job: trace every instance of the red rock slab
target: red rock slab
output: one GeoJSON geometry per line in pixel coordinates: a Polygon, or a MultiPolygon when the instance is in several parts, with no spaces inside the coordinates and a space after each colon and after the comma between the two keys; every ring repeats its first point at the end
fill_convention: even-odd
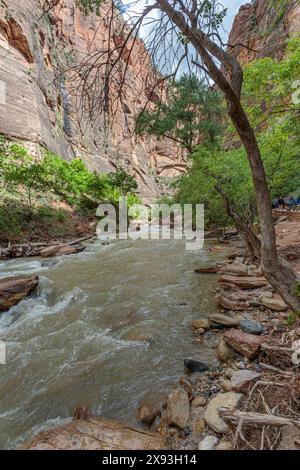
{"type": "Polygon", "coordinates": [[[245,333],[237,329],[230,329],[224,333],[224,339],[227,344],[244,356],[252,360],[257,354],[259,350],[261,345],[266,341],[266,337],[245,333]]]}
{"type": "Polygon", "coordinates": [[[224,275],[220,276],[219,282],[224,283],[228,283],[233,284],[241,288],[242,289],[254,289],[263,287],[267,285],[268,283],[266,279],[262,277],[240,277],[229,275],[224,275]]]}
{"type": "Polygon", "coordinates": [[[17,304],[37,288],[39,281],[39,276],[19,276],[17,277],[11,277],[5,278],[0,280],[0,312],[7,311],[12,307],[17,304]]]}

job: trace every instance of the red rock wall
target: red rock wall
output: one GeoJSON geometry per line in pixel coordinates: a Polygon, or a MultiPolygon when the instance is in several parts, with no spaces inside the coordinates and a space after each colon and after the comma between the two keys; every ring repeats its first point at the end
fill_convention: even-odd
{"type": "MultiPolygon", "coordinates": [[[[186,164],[182,151],[171,142],[152,138],[137,138],[133,133],[135,117],[149,99],[155,101],[156,95],[150,96],[151,90],[149,86],[154,72],[149,58],[142,42],[138,40],[133,46],[133,51],[122,93],[122,102],[114,107],[114,116],[108,131],[100,114],[92,123],[87,114],[80,111],[75,96],[69,94],[73,84],[68,73],[65,80],[53,81],[59,70],[65,70],[69,66],[79,62],[87,53],[107,48],[108,39],[108,24],[104,17],[108,7],[103,6],[100,18],[94,15],[85,16],[75,5],[75,0],[60,0],[57,6],[46,15],[42,15],[41,5],[43,0],[6,0],[0,3],[0,93],[0,133],[12,138],[18,138],[30,143],[34,147],[39,143],[68,159],[78,155],[84,158],[90,167],[101,172],[113,171],[119,164],[138,179],[140,195],[147,200],[157,196],[159,191],[155,176],[171,177],[176,176],[185,170],[186,164]]],[[[112,101],[120,85],[115,81],[112,85],[110,97],[112,101]]],[[[124,51],[124,62],[132,43],[124,51]]],[[[115,31],[120,25],[120,21],[116,19],[115,31]]],[[[115,42],[121,39],[115,34],[115,42]]]]}
{"type": "Polygon", "coordinates": [[[285,8],[282,11],[281,6],[284,0],[255,0],[254,2],[243,5],[235,18],[228,42],[233,48],[228,48],[232,53],[238,57],[239,61],[243,64],[247,63],[257,58],[270,56],[280,58],[283,56],[285,49],[285,41],[287,37],[300,34],[300,5],[298,0],[287,0],[285,8]],[[239,44],[242,44],[248,47],[243,47],[239,44]]]}

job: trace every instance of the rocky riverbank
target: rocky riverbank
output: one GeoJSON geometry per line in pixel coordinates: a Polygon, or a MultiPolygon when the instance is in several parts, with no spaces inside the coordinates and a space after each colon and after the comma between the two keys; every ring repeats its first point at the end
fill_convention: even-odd
{"type": "MultiPolygon", "coordinates": [[[[195,271],[206,275],[218,271],[219,277],[216,292],[216,300],[221,309],[220,313],[211,315],[207,318],[195,318],[191,326],[197,342],[211,344],[219,361],[219,365],[213,369],[209,369],[196,354],[194,359],[185,360],[186,374],[179,382],[178,387],[159,408],[151,409],[144,405],[139,411],[139,418],[142,423],[163,434],[171,449],[227,450],[300,449],[300,320],[291,313],[283,300],[268,283],[264,277],[259,266],[248,264],[236,242],[235,248],[226,261],[218,266],[201,267],[195,271]]],[[[278,248],[283,256],[290,260],[297,269],[299,265],[299,229],[292,220],[283,220],[277,224],[278,248]]]]}

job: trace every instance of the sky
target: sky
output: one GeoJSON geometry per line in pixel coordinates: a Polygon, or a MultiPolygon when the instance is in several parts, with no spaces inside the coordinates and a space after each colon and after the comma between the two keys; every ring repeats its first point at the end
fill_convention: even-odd
{"type": "MultiPolygon", "coordinates": [[[[228,9],[227,15],[223,23],[225,31],[224,36],[224,40],[226,41],[232,25],[234,18],[238,11],[241,5],[245,4],[250,2],[252,0],[220,0],[220,2],[224,7],[228,9]]],[[[127,12],[129,12],[129,15],[133,14],[133,10],[136,12],[142,12],[144,8],[147,3],[147,0],[141,0],[136,3],[134,7],[129,6],[127,12]]],[[[123,0],[123,5],[131,5],[133,0],[123,0]]],[[[141,36],[143,36],[143,30],[140,31],[141,36]]],[[[126,17],[126,12],[124,16],[126,17]]],[[[148,2],[151,4],[151,1],[148,2]]]]}
{"type": "MultiPolygon", "coordinates": [[[[172,51],[167,43],[167,48],[162,47],[161,49],[155,45],[156,54],[152,56],[154,60],[153,64],[162,74],[167,75],[176,72],[176,76],[178,77],[190,70],[191,60],[199,61],[199,59],[192,50],[188,62],[185,58],[181,63],[179,57],[182,56],[182,51],[175,46],[172,51]],[[172,54],[174,54],[173,60],[172,58],[172,54]]],[[[229,34],[235,17],[241,5],[248,3],[251,0],[218,0],[219,4],[226,8],[227,8],[227,14],[219,31],[223,44],[227,43],[229,34]]],[[[137,19],[144,10],[147,5],[152,5],[155,0],[121,0],[124,7],[123,13],[122,13],[126,21],[136,23],[137,19]]],[[[151,44],[150,48],[154,46],[152,42],[155,35],[151,37],[154,26],[150,19],[159,18],[159,12],[154,10],[150,14],[144,21],[139,31],[139,35],[145,42],[146,48],[151,44]]],[[[197,73],[199,76],[203,73],[197,68],[197,73]]],[[[171,42],[173,45],[173,36],[171,42]]],[[[159,39],[157,44],[161,43],[159,39]]]]}
{"type": "Polygon", "coordinates": [[[241,5],[248,3],[250,3],[250,0],[248,0],[248,2],[244,0],[223,0],[222,3],[227,9],[228,7],[228,12],[227,17],[226,17],[224,22],[224,26],[227,32],[228,33],[229,33],[235,16],[237,13],[241,5]]]}

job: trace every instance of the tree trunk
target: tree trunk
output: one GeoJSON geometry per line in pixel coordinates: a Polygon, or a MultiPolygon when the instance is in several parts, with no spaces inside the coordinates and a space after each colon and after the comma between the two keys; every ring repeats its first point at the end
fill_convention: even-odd
{"type": "Polygon", "coordinates": [[[253,182],[255,187],[257,207],[261,226],[261,263],[263,272],[269,282],[281,295],[290,307],[296,312],[300,312],[300,299],[295,293],[298,281],[297,274],[287,262],[279,258],[277,252],[275,231],[269,191],[264,168],[255,134],[243,109],[241,103],[233,103],[227,99],[229,115],[242,141],[246,151],[251,169],[253,182]]]}
{"type": "Polygon", "coordinates": [[[216,191],[220,194],[224,202],[225,208],[227,213],[233,220],[236,228],[239,234],[243,237],[249,257],[253,261],[255,260],[260,261],[261,259],[261,243],[257,236],[248,222],[241,219],[241,218],[235,210],[228,196],[219,184],[216,184],[215,187],[216,191]]]}

